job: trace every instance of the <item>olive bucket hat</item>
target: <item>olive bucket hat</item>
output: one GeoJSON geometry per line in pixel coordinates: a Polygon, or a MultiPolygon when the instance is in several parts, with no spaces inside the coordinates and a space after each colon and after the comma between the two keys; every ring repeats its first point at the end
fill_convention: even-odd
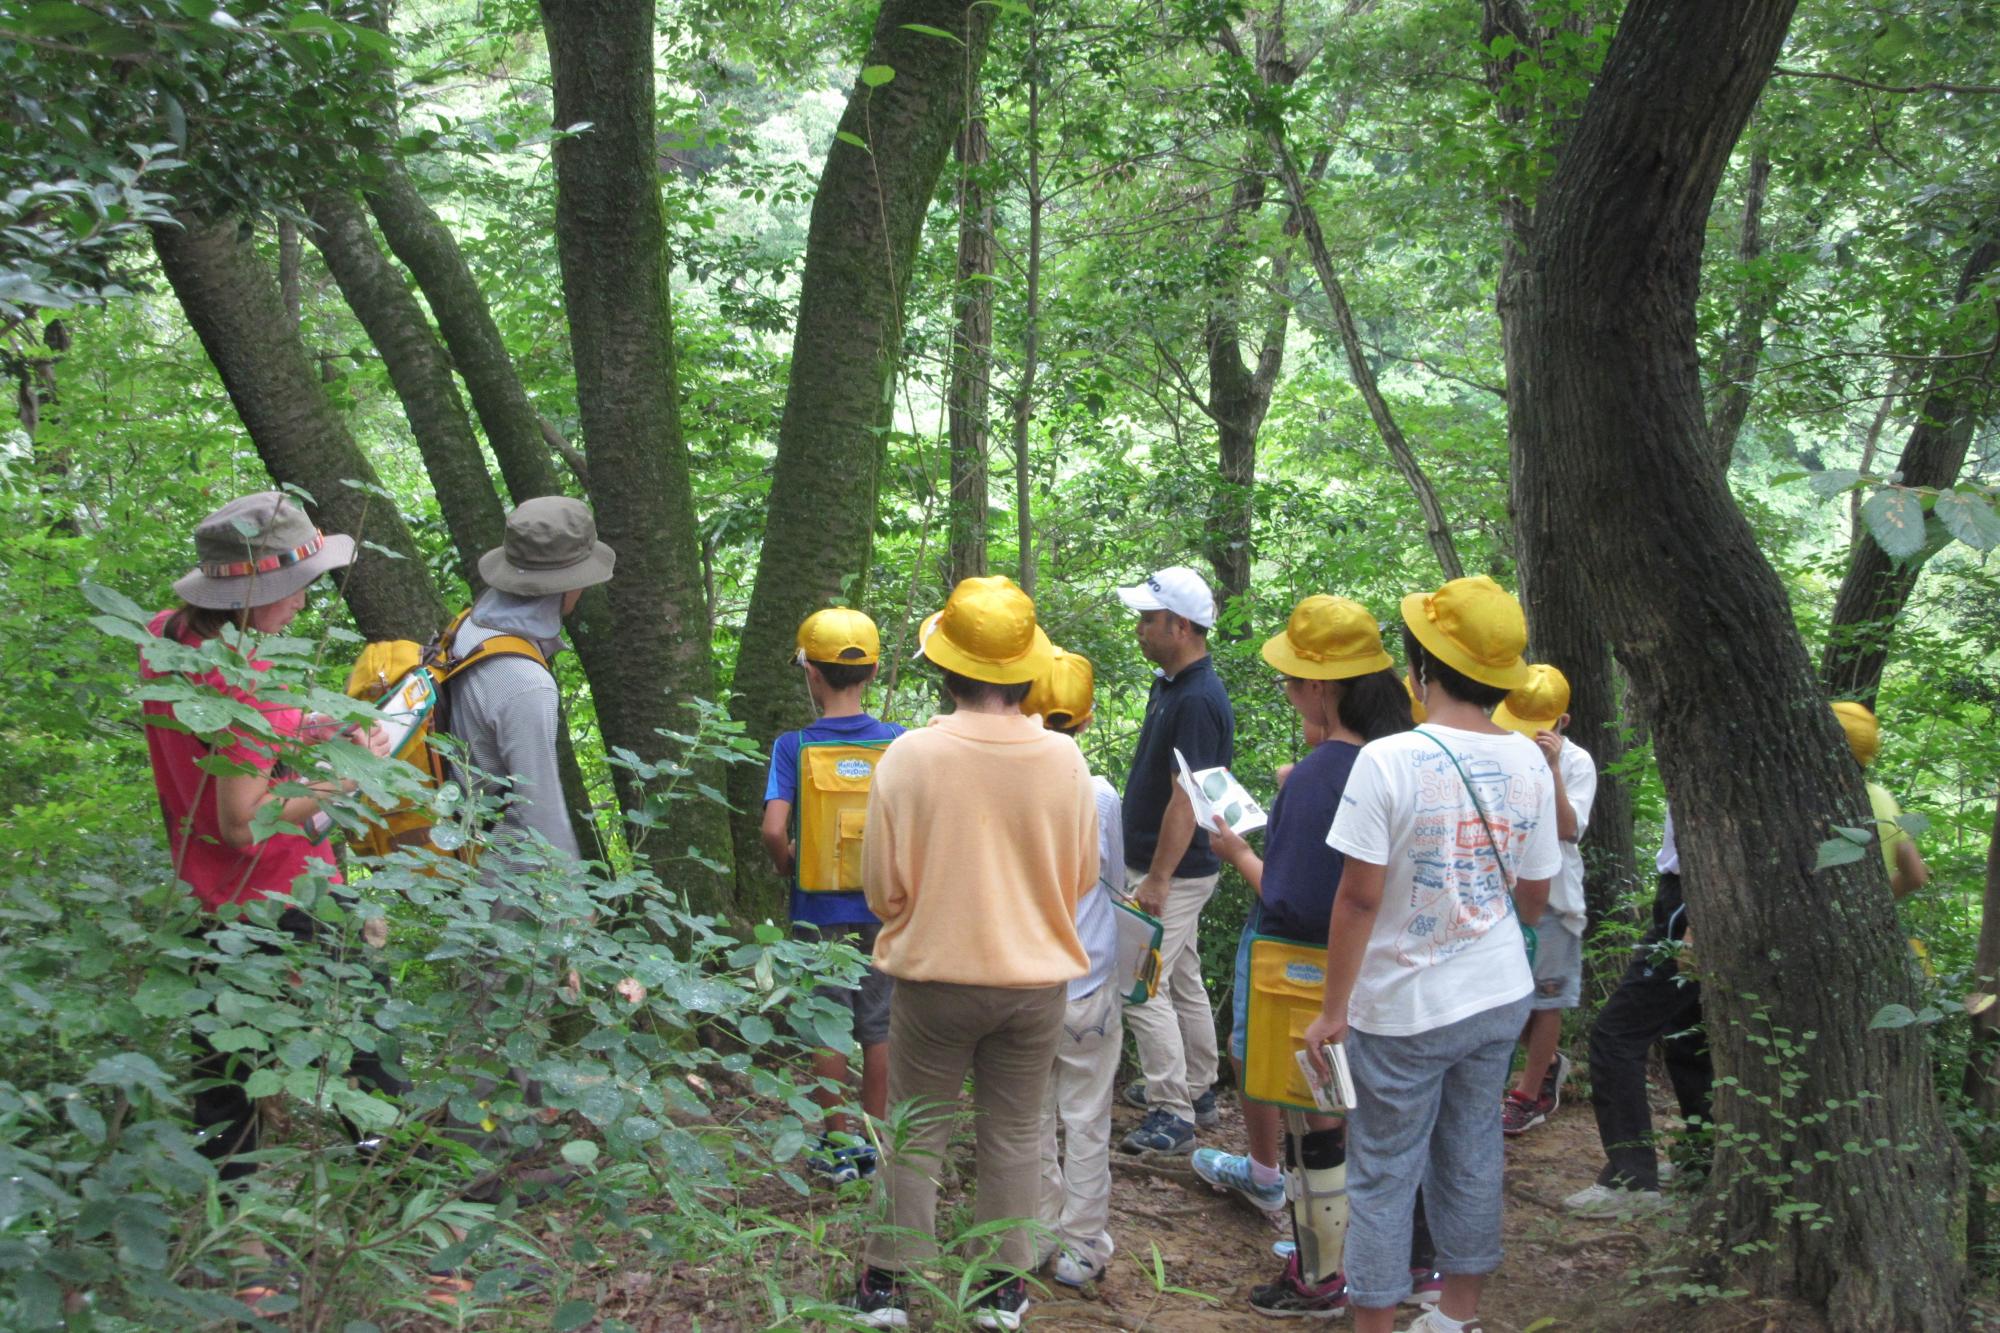
{"type": "Polygon", "coordinates": [[[175,593],[190,606],[215,610],[237,610],[274,603],[310,585],[324,573],[351,565],[355,558],[355,541],[345,534],[323,535],[297,503],[279,491],[266,491],[236,499],[207,516],[194,531],[197,567],[173,584],[175,593]]]}
{"type": "Polygon", "coordinates": [[[569,497],[545,496],[526,500],[507,516],[503,546],[487,551],[478,564],[480,577],[491,588],[524,596],[545,596],[584,588],[608,581],[614,573],[615,551],[598,539],[593,514],[583,502],[569,497]]]}

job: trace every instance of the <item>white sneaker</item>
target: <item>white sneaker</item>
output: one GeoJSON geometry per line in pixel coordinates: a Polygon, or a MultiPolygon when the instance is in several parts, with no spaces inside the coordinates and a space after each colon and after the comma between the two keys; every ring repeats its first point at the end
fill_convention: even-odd
{"type": "Polygon", "coordinates": [[[1102,1278],[1106,1267],[1106,1260],[1065,1247],[1055,1258],[1052,1273],[1054,1280],[1068,1287],[1081,1288],[1102,1278]]]}
{"type": "Polygon", "coordinates": [[[1635,1190],[1614,1188],[1599,1184],[1594,1184],[1567,1197],[1563,1202],[1564,1209],[1574,1215],[1587,1218],[1612,1218],[1644,1215],[1657,1212],[1666,1206],[1666,1200],[1659,1190],[1635,1190]]]}
{"type": "MultiPolygon", "coordinates": [[[[1427,1310],[1408,1326],[1404,1333],[1444,1333],[1445,1327],[1435,1316],[1435,1311],[1427,1310]]],[[[1483,1327],[1476,1317],[1463,1322],[1461,1326],[1462,1333],[1483,1333],[1483,1327]]]]}

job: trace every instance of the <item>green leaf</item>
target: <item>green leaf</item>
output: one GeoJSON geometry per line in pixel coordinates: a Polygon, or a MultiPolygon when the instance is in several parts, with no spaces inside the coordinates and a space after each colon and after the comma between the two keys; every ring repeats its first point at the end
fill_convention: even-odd
{"type": "Polygon", "coordinates": [[[397,1108],[384,1100],[373,1096],[357,1088],[351,1088],[343,1082],[335,1082],[330,1089],[331,1100],[337,1109],[364,1131],[380,1131],[393,1128],[398,1118],[397,1108]]]}
{"type": "Polygon", "coordinates": [[[158,1228],[148,1223],[146,1219],[134,1212],[121,1210],[113,1220],[112,1229],[117,1241],[120,1261],[148,1269],[159,1270],[166,1268],[168,1254],[165,1239],[158,1228]]]}
{"type": "Polygon", "coordinates": [[[844,130],[838,130],[835,136],[838,141],[859,149],[865,152],[870,152],[867,143],[858,136],[844,130]]]}
{"type": "Polygon", "coordinates": [[[1862,847],[1843,837],[1835,837],[1819,844],[1813,869],[1815,873],[1834,867],[1859,861],[1865,853],[1862,847]]]}
{"type": "Polygon", "coordinates": [[[745,1041],[754,1046],[764,1046],[774,1038],[774,1027],[767,1018],[757,1014],[745,1015],[739,1024],[739,1031],[745,1041]]]}
{"type": "Polygon", "coordinates": [[[1861,481],[1862,473],[1852,469],[1831,469],[1807,474],[1812,490],[1822,498],[1831,498],[1844,492],[1861,481]]]}
{"type": "Polygon", "coordinates": [[[860,72],[860,81],[869,88],[876,88],[887,84],[895,78],[895,70],[889,65],[870,65],[862,68],[860,72]]]}
{"type": "Polygon", "coordinates": [[[246,1096],[253,1099],[275,1096],[283,1090],[284,1084],[283,1076],[273,1069],[259,1069],[252,1072],[244,1082],[243,1089],[246,1096]]]}
{"type": "Polygon", "coordinates": [[[580,1299],[571,1299],[566,1301],[553,1312],[551,1328],[555,1333],[572,1333],[597,1317],[597,1308],[593,1302],[580,1299]]]}
{"type": "Polygon", "coordinates": [[[597,1161],[601,1152],[599,1145],[594,1141],[587,1139],[572,1139],[561,1146],[560,1154],[564,1160],[578,1167],[589,1167],[597,1161]]]}
{"type": "Polygon", "coordinates": [[[959,45],[963,47],[963,41],[956,35],[946,30],[931,25],[919,23],[907,23],[900,26],[905,30],[916,32],[928,36],[944,39],[959,45]]]}
{"type": "Polygon", "coordinates": [[[1893,822],[1912,838],[1920,837],[1929,831],[1931,824],[1929,817],[1920,812],[1908,811],[1897,816],[1893,822]]]}
{"type": "Polygon", "coordinates": [[[1886,487],[1870,495],[1863,501],[1860,512],[1865,524],[1885,553],[1895,560],[1906,560],[1921,553],[1926,545],[1925,517],[1921,501],[1913,491],[1886,487]]]}
{"type": "Polygon", "coordinates": [[[1848,841],[1860,846],[1865,846],[1874,840],[1875,835],[1873,829],[1864,827],[1833,825],[1834,832],[1848,841]]]}
{"type": "Polygon", "coordinates": [[[1994,502],[1985,496],[1960,492],[1950,492],[1937,496],[1933,511],[1947,531],[1956,539],[1977,550],[1988,551],[2000,545],[2000,512],[1996,512],[1994,502]]]}
{"type": "Polygon", "coordinates": [[[1907,1006],[1891,1002],[1878,1010],[1868,1025],[1870,1030],[1903,1028],[1915,1024],[1918,1020],[1918,1015],[1907,1006]]]}

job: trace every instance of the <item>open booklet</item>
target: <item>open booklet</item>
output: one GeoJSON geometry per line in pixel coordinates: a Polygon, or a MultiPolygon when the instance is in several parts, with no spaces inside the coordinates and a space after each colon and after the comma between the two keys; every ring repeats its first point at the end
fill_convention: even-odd
{"type": "Polygon", "coordinates": [[[1177,780],[1192,802],[1197,829],[1210,830],[1218,816],[1239,837],[1266,826],[1268,818],[1264,810],[1227,768],[1217,767],[1196,771],[1191,770],[1183,754],[1176,747],[1174,754],[1178,770],[1177,780]]]}

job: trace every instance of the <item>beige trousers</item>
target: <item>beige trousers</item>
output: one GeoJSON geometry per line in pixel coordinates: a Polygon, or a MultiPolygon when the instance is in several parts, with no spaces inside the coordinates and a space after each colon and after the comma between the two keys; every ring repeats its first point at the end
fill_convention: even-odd
{"type": "MultiPolygon", "coordinates": [[[[968,1070],[972,1073],[976,1160],[975,1224],[1019,1218],[1021,1224],[998,1233],[997,1265],[1028,1271],[1034,1266],[1037,1250],[1032,1233],[1040,1189],[1042,1110],[1065,1008],[1066,984],[1029,988],[1002,988],[897,980],[891,1004],[888,1093],[892,1123],[909,1106],[906,1124],[893,1131],[882,1176],[889,1226],[868,1236],[867,1263],[891,1271],[904,1271],[934,1258],[937,1191],[950,1131],[968,1070]]],[[[995,1244],[990,1234],[978,1242],[982,1250],[995,1244]]]]}
{"type": "MultiPolygon", "coordinates": [[[[1165,1109],[1189,1124],[1194,1123],[1193,1098],[1206,1092],[1218,1075],[1218,1046],[1210,1000],[1201,976],[1198,934],[1200,914],[1217,887],[1218,875],[1172,879],[1162,914],[1161,966],[1159,983],[1148,1002],[1125,1010],[1125,1024],[1133,1034],[1145,1080],[1148,1108],[1165,1109]]],[[[1128,869],[1129,885],[1144,878],[1145,871],[1128,869]]]]}

